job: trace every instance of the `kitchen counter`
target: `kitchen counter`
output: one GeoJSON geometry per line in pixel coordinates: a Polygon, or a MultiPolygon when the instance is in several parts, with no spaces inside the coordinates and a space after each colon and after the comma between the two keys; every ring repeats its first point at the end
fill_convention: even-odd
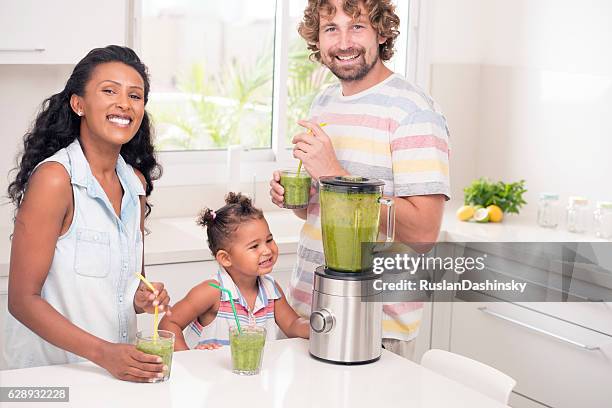
{"type": "MultiPolygon", "coordinates": [[[[507,216],[502,223],[488,223],[462,222],[457,220],[455,214],[456,208],[450,207],[446,209],[438,238],[438,242],[591,242],[604,241],[589,234],[573,234],[561,228],[548,229],[537,226],[535,220],[527,216],[507,216]]],[[[164,219],[151,219],[146,226],[151,232],[145,239],[145,265],[211,260],[212,257],[206,243],[204,230],[196,224],[193,218],[168,218],[164,219]]],[[[298,218],[289,210],[266,212],[265,216],[279,248],[280,253],[295,253],[303,221],[298,218]]]]}
{"type": "MultiPolygon", "coordinates": [[[[160,218],[147,221],[146,227],[150,232],[145,238],[145,265],[212,260],[212,256],[206,242],[206,230],[195,223],[195,217],[183,217],[179,218],[160,218]]],[[[264,213],[281,254],[296,252],[299,235],[303,222],[288,209],[264,213]]]]}
{"type": "MultiPolygon", "coordinates": [[[[534,219],[525,215],[517,216],[513,215],[507,216],[502,223],[488,223],[484,224],[458,221],[455,216],[456,207],[449,206],[445,211],[438,241],[455,242],[593,242],[606,241],[598,238],[589,233],[581,234],[570,233],[561,227],[554,229],[541,228],[537,226],[534,219]]],[[[213,260],[206,242],[205,230],[195,224],[195,217],[180,217],[178,218],[154,218],[147,220],[146,227],[149,232],[145,238],[145,265],[152,265],[213,260]]],[[[281,254],[296,253],[299,234],[303,221],[298,218],[289,210],[279,210],[265,213],[281,254]]],[[[0,241],[0,277],[7,277],[10,253],[10,240],[0,241]]],[[[0,236],[8,237],[11,232],[7,227],[0,229],[0,236]]]]}
{"type": "MultiPolygon", "coordinates": [[[[72,406],[93,408],[100,407],[234,407],[290,407],[294,408],[307,407],[446,407],[492,408],[505,406],[488,397],[399,356],[384,350],[381,359],[376,363],[360,366],[343,366],[319,362],[308,355],[308,342],[302,339],[275,340],[266,344],[262,370],[258,376],[244,377],[231,373],[229,347],[211,351],[194,350],[175,353],[170,381],[158,384],[137,384],[116,380],[104,370],[89,362],[77,364],[50,366],[16,370],[0,371],[0,382],[3,387],[20,386],[56,386],[69,387],[70,403],[53,403],[54,407],[72,406]]],[[[32,406],[41,406],[39,402],[32,406]]]]}

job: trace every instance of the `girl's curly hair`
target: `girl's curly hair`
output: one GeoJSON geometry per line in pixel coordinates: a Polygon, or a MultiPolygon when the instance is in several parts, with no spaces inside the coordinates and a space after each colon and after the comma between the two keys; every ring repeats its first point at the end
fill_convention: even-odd
{"type": "MultiPolygon", "coordinates": [[[[379,45],[379,55],[382,61],[387,61],[391,59],[394,53],[394,43],[399,33],[400,18],[395,14],[395,7],[390,0],[343,0],[342,5],[343,12],[357,20],[361,14],[360,4],[364,8],[371,24],[380,37],[386,38],[385,42],[379,45]]],[[[303,18],[298,27],[298,32],[307,42],[308,49],[312,51],[310,58],[321,63],[321,58],[320,51],[316,44],[319,40],[319,32],[321,15],[333,17],[336,11],[336,7],[327,0],[308,0],[308,4],[305,9],[303,18]]]]}
{"type": "Polygon", "coordinates": [[[225,198],[226,204],[216,212],[209,208],[202,210],[195,223],[203,227],[207,227],[207,231],[208,245],[214,257],[220,249],[227,248],[227,245],[231,240],[232,235],[238,228],[243,221],[257,219],[264,219],[263,212],[259,209],[253,206],[251,199],[240,193],[229,192],[225,198]]]}
{"type": "MultiPolygon", "coordinates": [[[[76,65],[63,90],[51,96],[44,101],[30,131],[24,135],[23,150],[17,160],[17,167],[12,171],[17,171],[15,178],[8,186],[8,196],[18,209],[23,199],[28,180],[37,164],[69,145],[79,136],[81,119],[71,108],[70,99],[73,94],[84,96],[85,87],[96,67],[102,63],[120,62],[134,68],[142,77],[144,84],[144,102],[147,103],[150,86],[146,67],[132,49],[115,45],[111,45],[104,48],[93,49],[76,65]]],[[[144,175],[146,182],[146,196],[150,195],[153,189],[152,181],[160,178],[162,170],[155,157],[152,139],[153,133],[150,118],[145,110],[140,127],[132,139],[121,147],[120,153],[125,161],[144,175]]],[[[151,208],[147,203],[145,215],[149,215],[151,208]]]]}

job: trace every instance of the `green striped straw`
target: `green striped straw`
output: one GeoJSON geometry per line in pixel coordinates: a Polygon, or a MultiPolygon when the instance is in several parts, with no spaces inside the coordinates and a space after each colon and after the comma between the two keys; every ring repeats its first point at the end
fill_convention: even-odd
{"type": "Polygon", "coordinates": [[[210,286],[220,290],[220,291],[224,292],[228,295],[236,323],[239,333],[240,334],[242,334],[241,328],[237,314],[231,291],[229,289],[223,288],[213,283],[209,283],[210,286]]]}

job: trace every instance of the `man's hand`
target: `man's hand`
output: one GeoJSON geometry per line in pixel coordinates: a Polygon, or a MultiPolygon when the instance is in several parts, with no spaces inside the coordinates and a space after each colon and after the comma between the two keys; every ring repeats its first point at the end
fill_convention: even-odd
{"type": "MultiPolygon", "coordinates": [[[[273,172],[273,176],[270,182],[270,193],[271,201],[279,207],[284,209],[284,189],[280,182],[281,177],[279,170],[273,172]]],[[[307,217],[307,211],[304,207],[304,209],[292,209],[296,216],[305,221],[307,217]]],[[[309,195],[311,196],[316,193],[316,189],[311,186],[309,195]]]]}
{"type": "Polygon", "coordinates": [[[270,187],[271,187],[270,191],[271,201],[280,208],[284,208],[284,189],[280,182],[280,171],[274,171],[272,179],[270,181],[270,187]]]}
{"type": "Polygon", "coordinates": [[[307,121],[298,121],[298,124],[308,129],[306,132],[300,133],[293,138],[292,142],[295,144],[293,152],[293,156],[302,161],[303,166],[311,176],[313,178],[318,181],[320,177],[327,176],[339,176],[348,174],[342,167],[337,159],[332,143],[328,135],[317,124],[307,121]]]}

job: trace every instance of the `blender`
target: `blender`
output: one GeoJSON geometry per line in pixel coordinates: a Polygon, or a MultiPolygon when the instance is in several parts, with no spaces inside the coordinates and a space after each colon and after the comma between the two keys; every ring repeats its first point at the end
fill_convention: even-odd
{"type": "Polygon", "coordinates": [[[309,353],[315,358],[323,361],[341,364],[364,364],[376,361],[380,358],[382,343],[382,294],[380,290],[375,290],[373,282],[381,277],[371,271],[372,246],[361,244],[376,242],[378,237],[381,204],[387,206],[387,242],[392,242],[394,234],[394,211],[393,200],[382,198],[384,182],[380,180],[355,176],[339,176],[335,177],[320,177],[319,190],[322,236],[325,264],[317,268],[314,274],[309,353]]]}

